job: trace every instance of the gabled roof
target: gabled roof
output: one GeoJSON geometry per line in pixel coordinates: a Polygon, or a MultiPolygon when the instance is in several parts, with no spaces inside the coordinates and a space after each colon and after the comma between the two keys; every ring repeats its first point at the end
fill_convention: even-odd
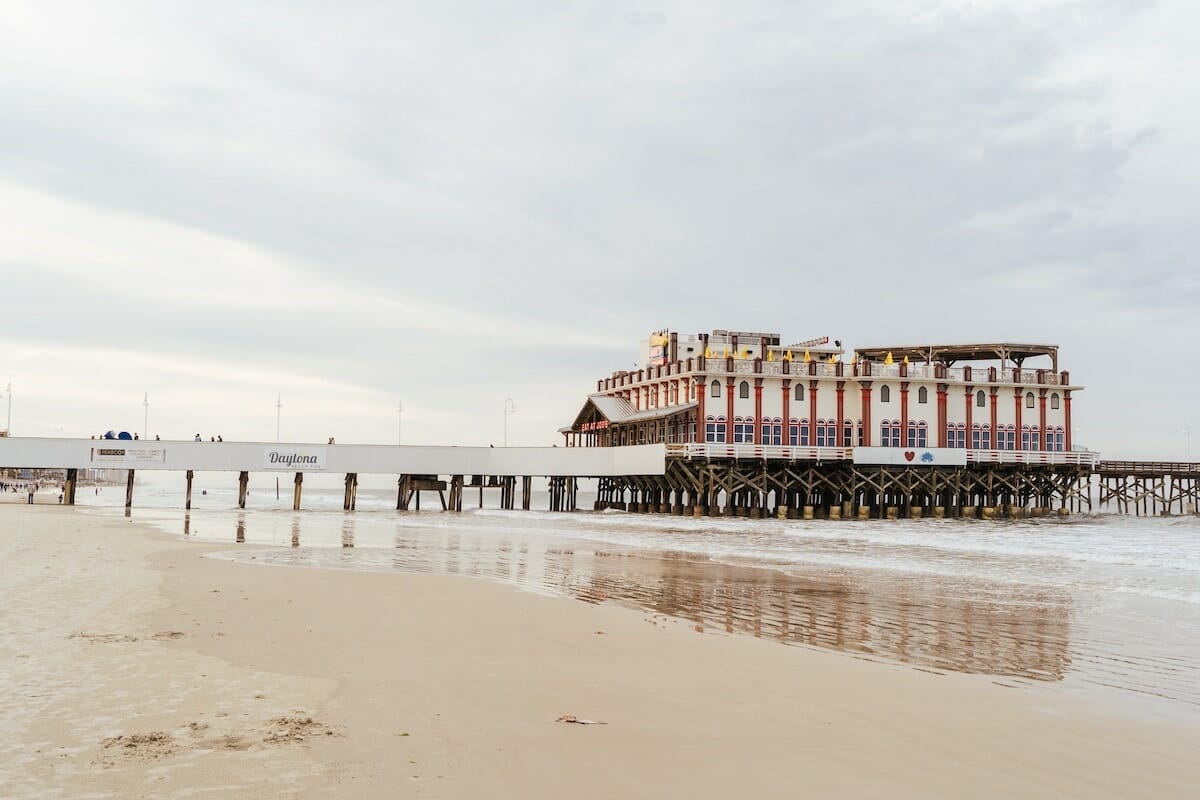
{"type": "Polygon", "coordinates": [[[612,424],[625,424],[672,416],[691,410],[698,405],[695,401],[672,406],[641,410],[635,409],[633,405],[623,398],[598,393],[589,395],[571,427],[560,429],[566,431],[577,429],[585,422],[593,421],[598,415],[612,424]]]}

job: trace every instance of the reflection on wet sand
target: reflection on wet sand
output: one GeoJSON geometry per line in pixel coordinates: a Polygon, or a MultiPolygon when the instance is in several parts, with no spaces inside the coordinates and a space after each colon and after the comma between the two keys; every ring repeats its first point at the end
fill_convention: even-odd
{"type": "MultiPolygon", "coordinates": [[[[768,568],[720,564],[695,555],[627,550],[595,550],[591,543],[551,547],[534,538],[492,533],[433,532],[401,527],[395,534],[392,548],[358,547],[354,557],[361,568],[488,577],[528,588],[559,593],[593,603],[610,601],[688,621],[698,630],[747,635],[901,661],[939,670],[1004,675],[1042,681],[1061,681],[1069,667],[1070,595],[1049,588],[1032,587],[1015,596],[1014,587],[977,581],[963,582],[943,577],[868,573],[792,575],[768,568]]],[[[328,547],[258,553],[259,560],[295,563],[298,556],[311,565],[345,566],[328,547]]],[[[342,548],[354,548],[354,521],[347,518],[340,527],[342,548]]],[[[300,521],[291,522],[291,549],[301,546],[300,521]]],[[[245,520],[238,519],[236,542],[245,540],[245,520]]]]}

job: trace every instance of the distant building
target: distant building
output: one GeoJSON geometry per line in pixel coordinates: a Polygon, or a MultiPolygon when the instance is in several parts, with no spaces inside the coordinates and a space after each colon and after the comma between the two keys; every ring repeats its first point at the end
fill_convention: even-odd
{"type": "MultiPolygon", "coordinates": [[[[663,329],[642,342],[640,366],[601,378],[571,425],[561,430],[568,446],[611,446],[650,443],[758,446],[763,457],[798,458],[791,448],[850,448],[854,447],[949,448],[989,451],[1071,451],[1071,395],[1084,387],[1071,384],[1068,371],[1059,371],[1057,346],[1011,343],[867,347],[855,349],[848,363],[841,342],[825,337],[783,344],[779,333],[718,330],[705,334],[683,335],[663,329]]],[[[845,457],[820,450],[807,458],[845,457]]]]}

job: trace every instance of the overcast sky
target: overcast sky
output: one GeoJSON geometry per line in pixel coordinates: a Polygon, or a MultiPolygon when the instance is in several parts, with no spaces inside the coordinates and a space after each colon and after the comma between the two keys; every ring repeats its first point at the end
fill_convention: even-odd
{"type": "Polygon", "coordinates": [[[0,392],[10,380],[15,435],[89,435],[110,429],[141,430],[147,392],[150,436],[274,440],[278,395],[284,440],[395,443],[401,416],[405,444],[501,444],[507,397],[509,444],[554,444],[600,376],[634,365],[639,340],[658,327],[693,333],[718,328],[779,331],[787,342],[826,335],[854,346],[1002,340],[1060,344],[1060,366],[1088,388],[1074,401],[1076,440],[1112,457],[1183,458],[1190,426],[1200,427],[1200,288],[1198,202],[1197,6],[1188,0],[775,2],[246,3],[6,3],[0,33],[0,392]]]}

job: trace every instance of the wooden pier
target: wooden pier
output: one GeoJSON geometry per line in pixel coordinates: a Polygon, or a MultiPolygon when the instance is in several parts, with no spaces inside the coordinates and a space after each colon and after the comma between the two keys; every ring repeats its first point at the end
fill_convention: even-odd
{"type": "Polygon", "coordinates": [[[127,468],[125,508],[134,505],[134,476],[138,469],[183,471],[186,477],[184,507],[190,509],[195,471],[237,472],[238,508],[245,508],[251,471],[292,472],[294,510],[301,510],[305,473],[338,473],[344,477],[343,510],[356,510],[359,474],[397,474],[397,510],[420,510],[422,493],[436,493],[441,510],[461,512],[467,492],[478,492],[478,505],[483,508],[485,492],[498,494],[497,508],[530,510],[534,476],[547,479],[549,511],[566,512],[578,510],[580,478],[598,480],[595,508],[694,516],[727,516],[817,519],[985,518],[1065,515],[1103,510],[1127,515],[1195,514],[1200,506],[1200,463],[1098,460],[1093,452],[958,451],[956,465],[858,463],[864,449],[708,445],[704,444],[550,448],[389,447],[385,446],[37,439],[0,439],[0,465],[41,469],[65,469],[64,504],[74,504],[79,468],[127,468]]]}
{"type": "Polygon", "coordinates": [[[1087,487],[1089,467],[1077,465],[980,464],[963,467],[933,467],[855,464],[849,461],[821,463],[670,459],[665,475],[600,478],[596,507],[693,516],[727,516],[826,519],[979,517],[983,518],[1061,515],[1092,510],[1087,487]]]}
{"type": "Polygon", "coordinates": [[[1119,514],[1152,515],[1196,513],[1200,505],[1200,463],[1178,462],[1100,461],[1093,473],[1098,485],[1098,504],[1104,508],[1114,508],[1119,514]]]}

